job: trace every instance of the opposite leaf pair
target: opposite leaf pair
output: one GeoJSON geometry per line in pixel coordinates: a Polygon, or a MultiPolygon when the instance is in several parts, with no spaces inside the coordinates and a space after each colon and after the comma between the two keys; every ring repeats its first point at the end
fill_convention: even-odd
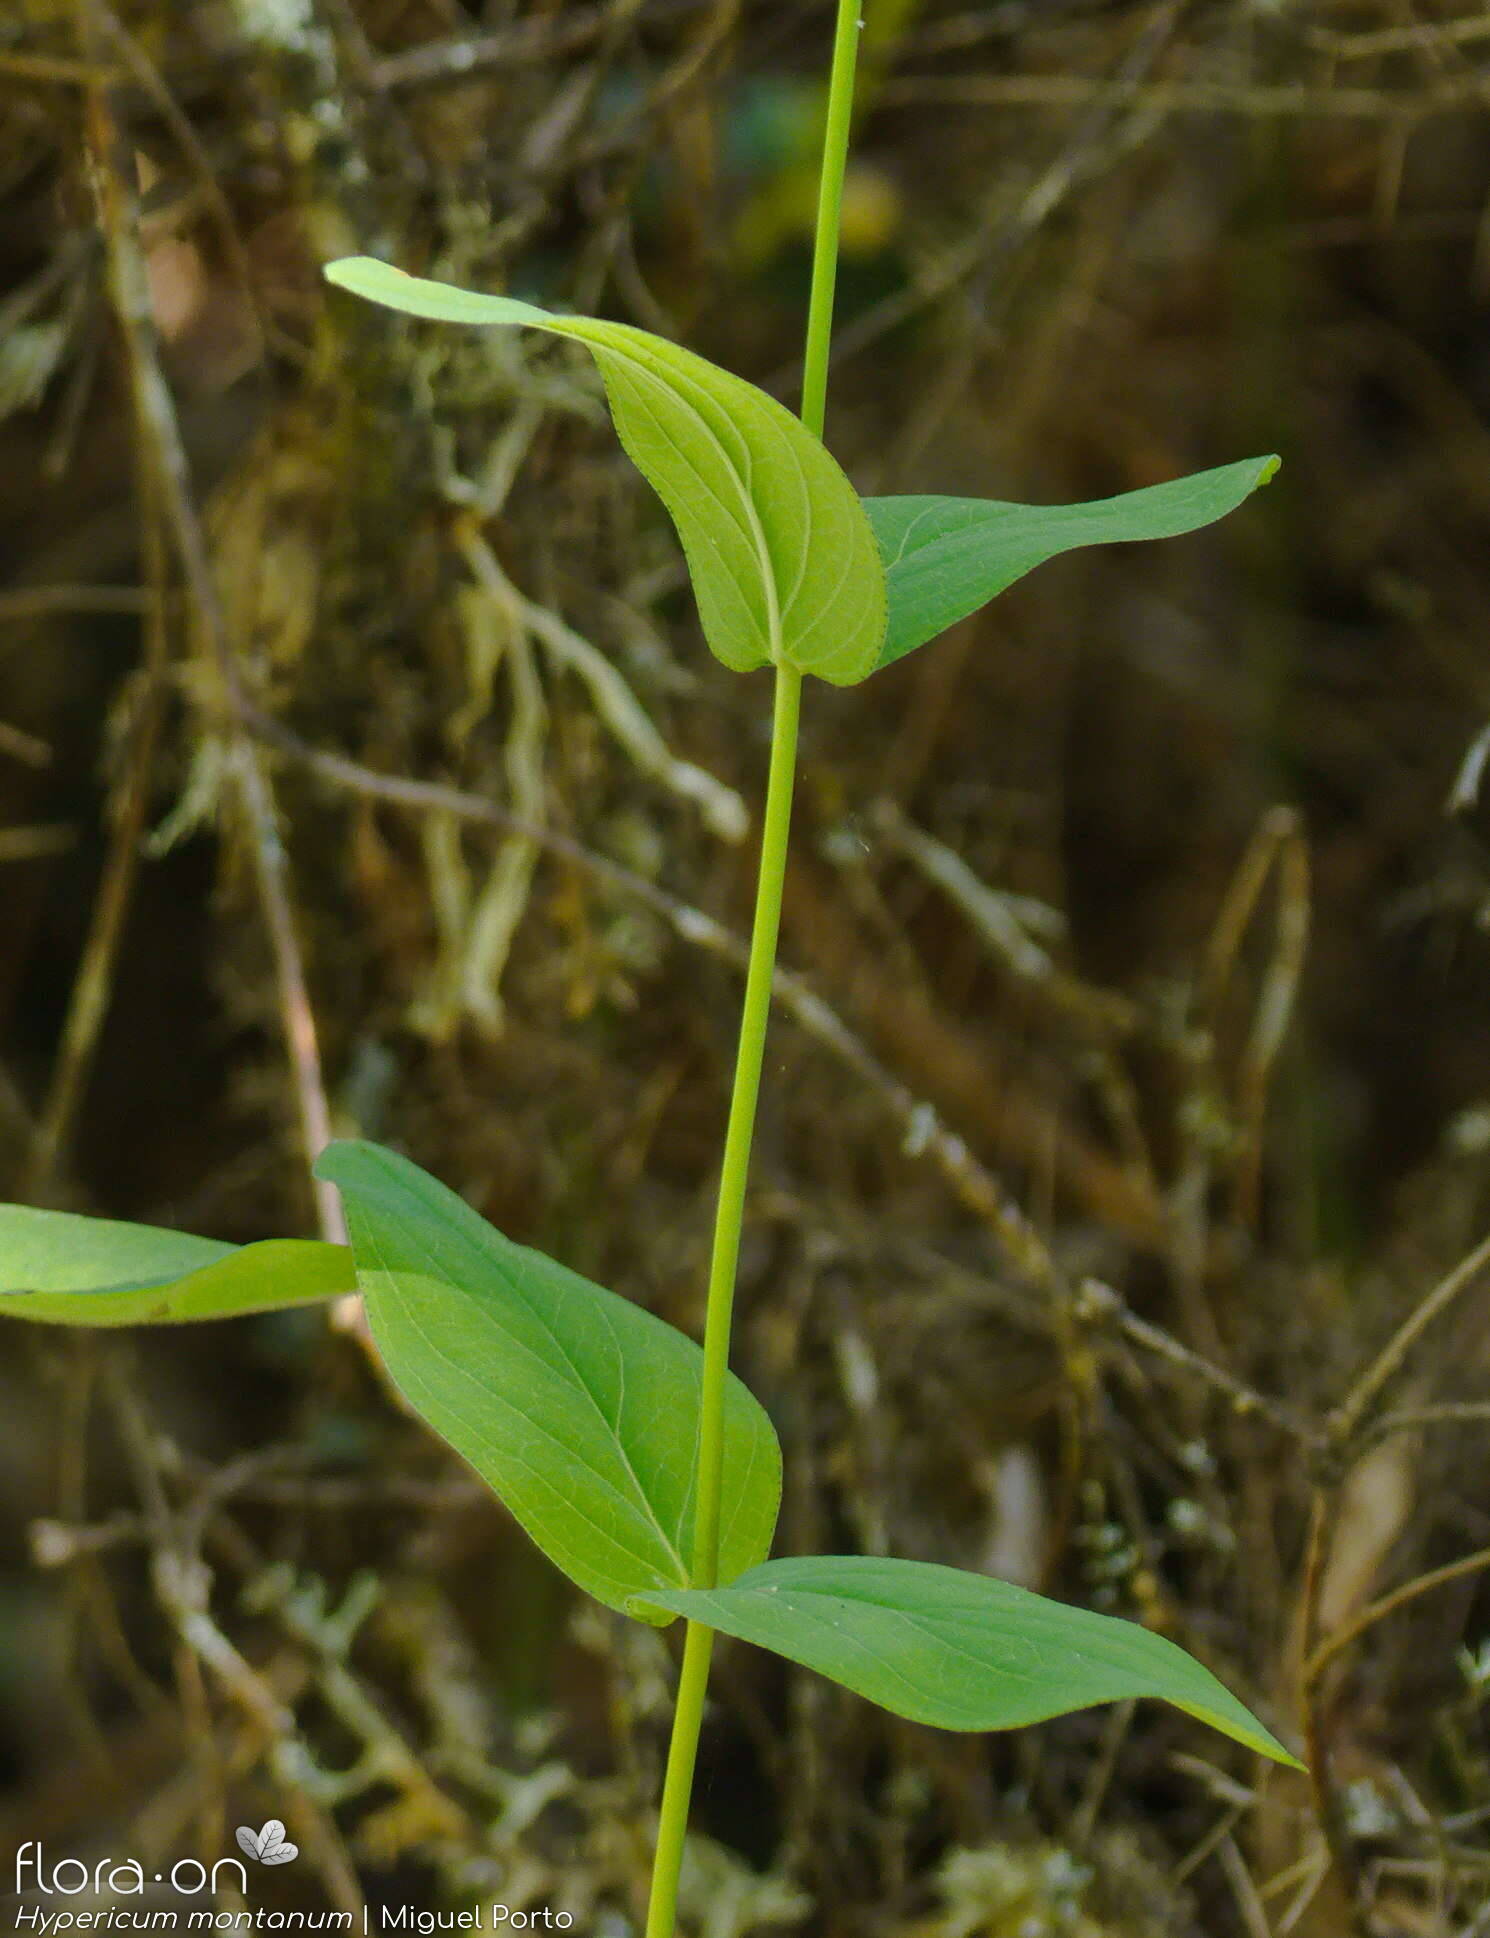
{"type": "Polygon", "coordinates": [[[782,405],[753,385],[663,338],[614,322],[552,314],[528,303],[417,278],[373,258],[350,258],[328,265],[325,274],[338,287],[414,317],[459,324],[524,326],[583,341],[597,358],[622,446],[662,499],[682,542],[706,640],[716,657],[735,671],[782,664],[837,685],[855,685],[974,612],[1036,565],[1081,546],[1177,536],[1210,524],[1235,508],[1277,469],[1276,457],[1252,459],[1094,503],[1050,508],[935,495],[861,499],[822,442],[782,405]]]}
{"type": "Polygon", "coordinates": [[[819,1671],[896,1714],[951,1730],[992,1730],[1020,1726],[1102,1701],[1161,1697],[1265,1756],[1294,1760],[1213,1675],[1172,1643],[1131,1623],[1055,1602],[1002,1581],[933,1564],[853,1555],[768,1560],[781,1496],[781,1451],[771,1420],[741,1382],[729,1377],[719,1588],[688,1586],[702,1352],[692,1340],[655,1316],[501,1234],[448,1188],[399,1155],[371,1143],[332,1144],[316,1168],[342,1192],[353,1249],[306,1241],[267,1241],[239,1248],[165,1231],[19,1207],[0,1207],[0,1283],[35,1288],[0,1295],[0,1316],[110,1325],[221,1317],[303,1303],[359,1287],[388,1372],[418,1414],[472,1465],[556,1566],[596,1599],[649,1623],[687,1616],[819,1671]]]}
{"type": "Polygon", "coordinates": [[[948,1729],[992,1730],[1030,1723],[1099,1701],[1158,1695],[1266,1755],[1288,1755],[1209,1672],[1173,1644],[1133,1624],[1063,1605],[989,1577],[907,1560],[836,1556],[767,1561],[781,1498],[781,1451],[770,1419],[742,1383],[730,1375],[726,1417],[719,1588],[689,1588],[694,1452],[703,1356],[694,1342],[663,1321],[496,1231],[459,1197],[401,1157],[369,1143],[332,1145],[316,1168],[341,1190],[372,1331],[392,1377],[419,1413],[472,1464],[551,1559],[596,1598],[648,1622],[683,1615],[807,1665],[897,1714],[948,1729]]]}

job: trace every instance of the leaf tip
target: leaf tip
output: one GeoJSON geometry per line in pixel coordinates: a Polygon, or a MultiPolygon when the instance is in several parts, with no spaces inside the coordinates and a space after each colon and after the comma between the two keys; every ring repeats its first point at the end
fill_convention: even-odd
{"type": "Polygon", "coordinates": [[[335,1139],[323,1147],[311,1166],[312,1176],[319,1181],[340,1184],[346,1174],[345,1160],[352,1152],[364,1148],[360,1140],[350,1139],[335,1139]]]}
{"type": "Polygon", "coordinates": [[[413,279],[394,266],[371,257],[353,256],[334,260],[322,265],[322,275],[331,285],[365,296],[369,277],[413,279]]]}
{"type": "Polygon", "coordinates": [[[1183,1702],[1175,1704],[1197,1720],[1227,1736],[1244,1747],[1263,1755],[1275,1762],[1306,1774],[1308,1766],[1284,1746],[1275,1735],[1250,1712],[1235,1703],[1225,1712],[1205,1706],[1194,1706],[1183,1702]]]}
{"type": "Polygon", "coordinates": [[[1271,454],[1265,459],[1257,481],[1257,487],[1261,488],[1270,482],[1281,467],[1281,457],[1277,454],[1271,454]]]}
{"type": "Polygon", "coordinates": [[[1308,1774],[1308,1765],[1284,1746],[1271,1732],[1259,1726],[1258,1738],[1251,1745],[1275,1762],[1304,1774],[1308,1774]]]}

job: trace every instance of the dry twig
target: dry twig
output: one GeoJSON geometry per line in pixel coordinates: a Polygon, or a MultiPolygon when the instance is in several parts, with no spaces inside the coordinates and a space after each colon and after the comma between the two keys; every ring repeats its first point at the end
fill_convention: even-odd
{"type": "MultiPolygon", "coordinates": [[[[89,97],[92,161],[111,264],[111,296],[124,347],[141,452],[184,578],[190,613],[226,693],[237,694],[241,681],[218,606],[205,540],[193,499],[188,465],[171,394],[161,370],[138,231],[138,205],[130,180],[131,160],[105,90],[93,89],[89,97]]],[[[289,898],[287,865],[270,792],[252,739],[240,732],[231,750],[228,771],[246,822],[259,897],[273,956],[284,1033],[291,1064],[307,1168],[330,1137],[330,1117],[321,1072],[315,1025],[289,898]]],[[[345,1242],[345,1225],[337,1193],[328,1183],[313,1182],[321,1234],[334,1242],[345,1242]]],[[[92,20],[94,0],[80,0],[86,22],[92,20]]]]}

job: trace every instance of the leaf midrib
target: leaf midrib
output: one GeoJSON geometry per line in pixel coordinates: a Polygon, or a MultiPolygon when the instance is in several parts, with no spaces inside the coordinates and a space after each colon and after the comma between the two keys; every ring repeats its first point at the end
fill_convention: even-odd
{"type": "MultiPolygon", "coordinates": [[[[841,1641],[845,1639],[843,1630],[836,1629],[824,1609],[836,1603],[873,1608],[960,1656],[976,1669],[985,1669],[988,1663],[964,1640],[967,1630],[988,1627],[989,1615],[970,1608],[933,1615],[892,1605],[868,1589],[832,1588],[786,1582],[737,1588],[731,1592],[749,1595],[764,1606],[790,1599],[795,1611],[806,1615],[841,1641]]],[[[1062,1653],[1081,1662],[1090,1670],[1144,1677],[1150,1675],[1146,1667],[1096,1649],[1091,1642],[1062,1642],[1062,1653]]],[[[1043,1679],[1040,1670],[1020,1670],[1000,1662],[997,1673],[1036,1688],[1043,1679]]],[[[1180,1651],[1180,1663],[1208,1675],[1204,1668],[1180,1651]]],[[[1138,1632],[1151,1642],[1164,1640],[1141,1627],[1138,1632]]],[[[1021,1628],[1036,1619],[1033,1611],[1027,1611],[1024,1621],[1014,1624],[1021,1628]]],[[[1017,1639],[1038,1642],[1039,1638],[1020,1632],[1017,1639]]],[[[1194,1700],[1213,1692],[1197,1689],[1194,1700]]],[[[1207,1706],[1211,1713],[1219,1713],[1213,1700],[1207,1706]]],[[[1071,1609],[1078,1616],[1089,1611],[1071,1609]]]]}
{"type": "MultiPolygon", "coordinates": [[[[664,1529],[615,1424],[611,1421],[585,1376],[576,1364],[546,1315],[527,1295],[519,1278],[516,1283],[518,1295],[524,1307],[542,1328],[579,1389],[619,1451],[624,1472],[630,1479],[645,1513],[641,1517],[643,1525],[650,1525],[679,1573],[681,1586],[688,1578],[679,1549],[664,1529]]],[[[413,1233],[405,1235],[407,1242],[435,1268],[431,1275],[470,1304],[486,1322],[494,1323],[493,1316],[482,1307],[477,1296],[453,1281],[438,1256],[415,1226],[413,1233]]],[[[458,1371],[464,1371],[459,1364],[434,1343],[405,1299],[403,1303],[406,1317],[431,1355],[458,1371]]],[[[396,1281],[397,1273],[387,1262],[387,1255],[373,1237],[369,1243],[379,1259],[380,1269],[390,1281],[396,1281]]],[[[561,1446],[552,1435],[525,1415],[518,1414],[541,1436],[561,1446]]],[[[590,1471],[606,1487],[613,1486],[591,1467],[590,1471]]],[[[606,1531],[591,1519],[590,1524],[602,1535],[606,1531]]],[[[622,1362],[623,1398],[624,1394],[624,1366],[622,1362]]]]}
{"type": "MultiPolygon", "coordinates": [[[[780,664],[783,638],[782,607],[774,563],[752,496],[753,463],[747,440],[745,448],[746,476],[743,480],[736,462],[696,404],[689,399],[687,409],[720,458],[739,495],[751,542],[755,549],[767,605],[767,631],[770,662],[780,664]]],[[[684,380],[696,393],[702,389],[692,372],[671,372],[665,380],[640,354],[626,346],[591,336],[589,331],[569,330],[563,332],[583,341],[601,343],[606,353],[630,364],[655,388],[676,393],[684,380]]],[[[679,448],[663,429],[653,409],[653,421],[665,441],[676,454],[679,448]]],[[[709,489],[695,465],[690,467],[705,489],[709,489]]],[[[810,494],[803,492],[809,500],[806,516],[810,520],[810,494]]],[[[708,492],[716,504],[720,502],[716,493],[708,492]]]]}

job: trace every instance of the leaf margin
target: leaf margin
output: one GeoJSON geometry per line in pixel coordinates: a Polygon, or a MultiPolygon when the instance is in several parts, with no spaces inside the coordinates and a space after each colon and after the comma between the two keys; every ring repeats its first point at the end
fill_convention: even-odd
{"type": "Polygon", "coordinates": [[[1274,477],[1283,462],[1278,454],[1267,454],[1094,500],[1058,505],[1033,505],[997,500],[929,494],[872,497],[862,500],[885,562],[888,604],[886,630],[873,671],[893,665],[988,604],[1035,568],[1071,551],[1098,545],[1154,542],[1198,531],[1230,514],[1274,477]],[[980,513],[989,528],[1012,525],[1023,534],[1020,563],[993,568],[982,591],[941,601],[932,620],[916,619],[904,586],[911,573],[904,548],[908,533],[900,521],[932,516],[939,507],[946,516],[960,514],[967,522],[958,531],[923,542],[911,556],[921,558],[920,572],[928,567],[923,554],[950,538],[962,538],[980,513]],[[1097,528],[1051,543],[1033,535],[1041,523],[1059,526],[1074,518],[1097,528]],[[1103,526],[1122,522],[1124,507],[1130,517],[1147,509],[1154,514],[1149,530],[1103,530],[1103,526]],[[1186,493],[1207,486],[1217,495],[1205,505],[1185,507],[1186,493]]]}
{"type": "MultiPolygon", "coordinates": [[[[887,1710],[933,1727],[970,1732],[1027,1726],[1104,1702],[1147,1696],[1161,1699],[1256,1752],[1298,1769],[1304,1767],[1205,1666],[1176,1644],[1137,1623],[1056,1601],[995,1577],[924,1562],[865,1556],[810,1556],[766,1561],[719,1589],[674,1589],[654,1598],[659,1606],[807,1666],[887,1710]],[[936,1695],[914,1690],[909,1708],[888,1702],[824,1663],[817,1643],[788,1646],[769,1636],[773,1620],[777,1627],[795,1576],[808,1578],[809,1586],[795,1585],[799,1596],[817,1595],[837,1611],[831,1625],[838,1630],[861,1607],[916,1622],[916,1608],[842,1594],[841,1584],[888,1574],[911,1586],[917,1581],[983,1600],[990,1614],[1026,1619],[1040,1648],[1048,1645],[1039,1631],[1057,1624],[1099,1646],[1105,1641],[1174,1668],[1175,1686],[1191,1691],[1189,1700],[1156,1682],[1142,1687],[1143,1666],[1105,1664],[1112,1672],[1111,1693],[1087,1696],[1075,1703],[1039,1699],[1005,1722],[972,1720],[966,1707],[961,1721],[947,1720],[953,1705],[937,1706],[936,1695]],[[811,1572],[827,1569],[830,1583],[836,1573],[840,1590],[810,1586],[811,1572]]],[[[885,1663],[886,1651],[864,1646],[871,1668],[885,1663]]]]}
{"type": "Polygon", "coordinates": [[[0,1204],[0,1312],[0,1317],[44,1324],[98,1327],[200,1323],[299,1308],[356,1292],[350,1249],[319,1240],[267,1239],[240,1245],[165,1228],[32,1206],[0,1204]],[[111,1240],[121,1246],[120,1261],[111,1273],[99,1262],[111,1240]]]}

